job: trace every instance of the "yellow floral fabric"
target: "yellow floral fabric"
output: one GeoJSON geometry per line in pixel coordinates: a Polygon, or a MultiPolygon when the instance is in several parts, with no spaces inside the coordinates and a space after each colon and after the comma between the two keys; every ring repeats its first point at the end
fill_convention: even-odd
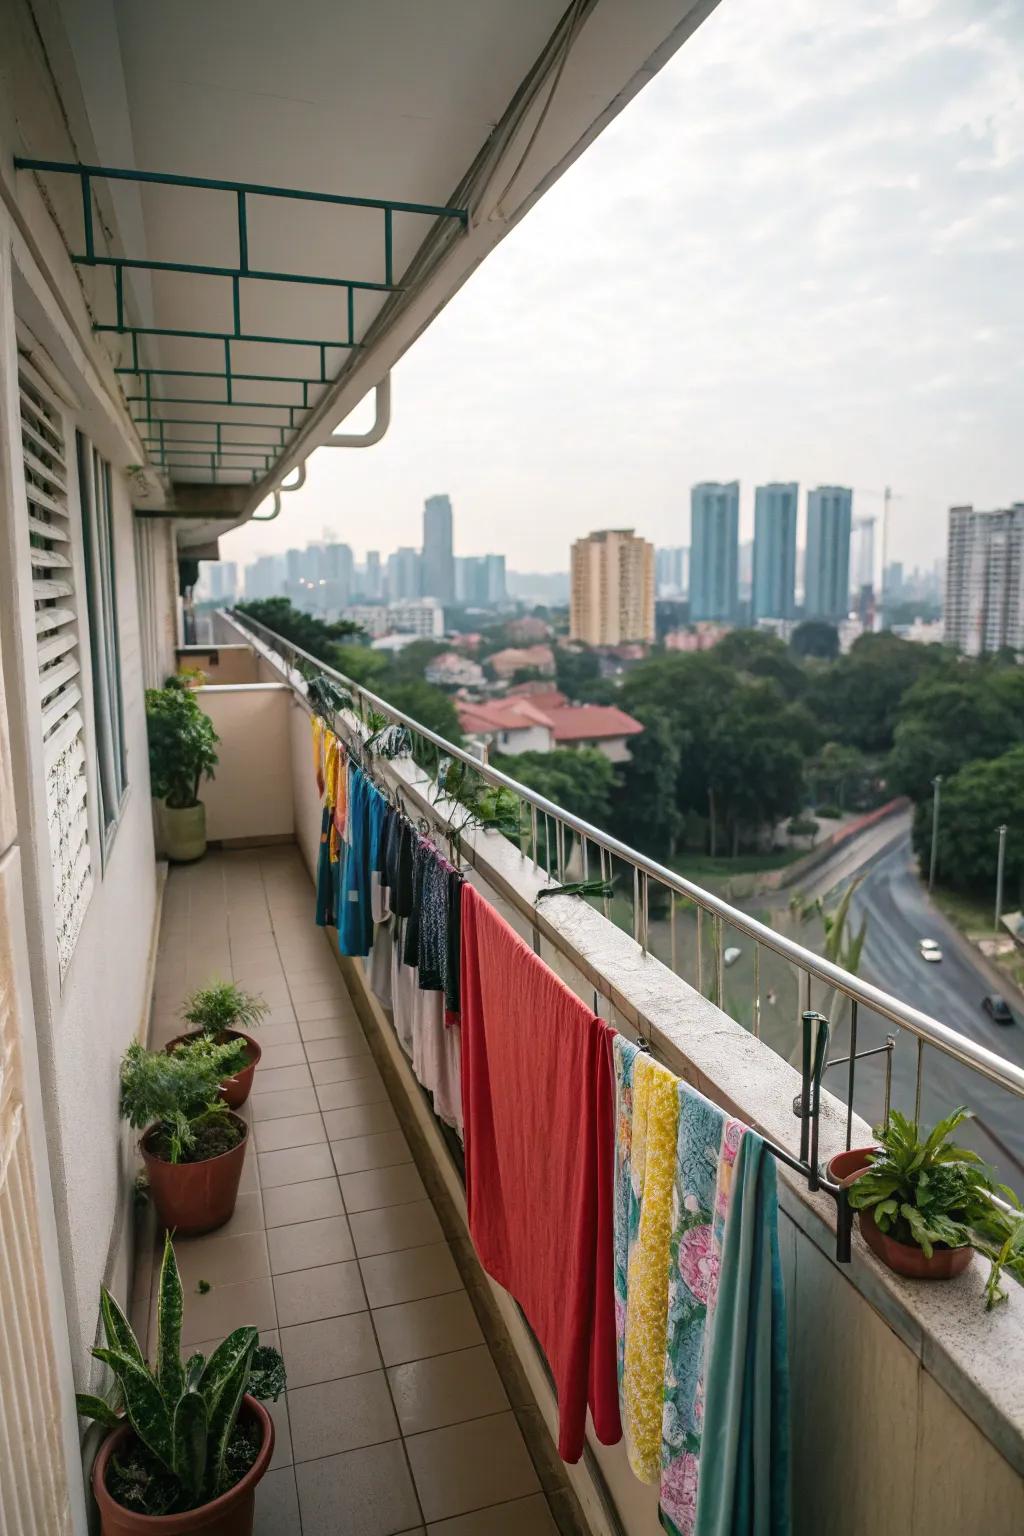
{"type": "Polygon", "coordinates": [[[669,1255],[679,1107],[678,1078],[643,1053],[637,1055],[633,1066],[629,1176],[632,1213],[627,1268],[620,1408],[630,1465],[639,1479],[656,1484],[660,1477],[665,1356],[669,1277],[669,1255]]]}

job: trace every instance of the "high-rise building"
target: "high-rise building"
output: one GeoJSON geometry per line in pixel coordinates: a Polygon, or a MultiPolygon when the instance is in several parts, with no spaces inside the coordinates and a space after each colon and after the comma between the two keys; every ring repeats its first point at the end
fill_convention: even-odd
{"type": "Polygon", "coordinates": [[[422,557],[417,549],[410,547],[401,547],[389,556],[387,562],[387,580],[388,598],[390,602],[407,600],[417,598],[422,595],[422,557]]]}
{"type": "Polygon", "coordinates": [[[805,558],[805,616],[836,621],[848,617],[850,603],[850,546],[852,511],[852,492],[849,488],[826,486],[808,492],[807,535],[805,558]]]}
{"type": "Polygon", "coordinates": [[[488,554],[483,556],[455,557],[455,598],[457,602],[473,607],[485,607],[506,602],[505,556],[488,554]]]}
{"type": "Polygon", "coordinates": [[[658,597],[673,598],[681,598],[686,596],[689,584],[689,548],[685,546],[663,547],[656,551],[656,592],[658,597]]]}
{"type": "Polygon", "coordinates": [[[652,642],[655,637],[655,569],[654,546],[628,529],[595,532],[573,543],[571,554],[570,637],[592,645],[615,645],[632,641],[652,642]]]}
{"type": "Polygon", "coordinates": [[[453,548],[453,522],[450,498],[444,494],[427,497],[424,505],[423,524],[422,595],[435,597],[443,604],[452,604],[455,598],[455,582],[453,548]]]}
{"type": "Polygon", "coordinates": [[[737,613],[738,599],[739,481],[724,483],[700,483],[691,489],[690,612],[694,620],[733,620],[737,613]]]}
{"type": "Polygon", "coordinates": [[[798,485],[794,482],[759,485],[755,492],[755,525],[753,563],[752,616],[755,622],[763,618],[791,619],[795,613],[796,557],[797,540],[798,485]]]}
{"type": "Polygon", "coordinates": [[[970,506],[951,508],[949,513],[945,613],[945,640],[970,656],[1006,648],[1024,652],[1024,503],[1014,503],[1009,509],[990,512],[977,512],[970,506]]]}
{"type": "Polygon", "coordinates": [[[363,584],[365,597],[371,601],[379,601],[383,595],[383,576],[380,552],[376,550],[367,550],[363,584]]]}

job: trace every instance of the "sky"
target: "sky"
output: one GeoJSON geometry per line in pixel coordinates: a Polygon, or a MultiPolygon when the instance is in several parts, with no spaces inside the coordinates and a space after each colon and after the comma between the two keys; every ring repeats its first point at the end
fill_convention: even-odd
{"type": "Polygon", "coordinates": [[[456,554],[504,552],[512,570],[567,570],[571,540],[599,527],[630,526],[659,545],[689,543],[689,487],[699,480],[741,480],[741,537],[751,536],[754,485],[776,479],[816,483],[852,485],[855,516],[879,513],[883,486],[893,487],[889,557],[925,567],[943,554],[949,505],[1001,506],[1024,498],[1024,4],[1010,0],[726,0],[493,253],[394,370],[392,427],[375,449],[314,454],[304,489],[287,497],[278,522],[247,527],[221,540],[221,558],[245,561],[331,535],[356,551],[420,544],[424,497],[448,491],[454,507],[456,554]]]}

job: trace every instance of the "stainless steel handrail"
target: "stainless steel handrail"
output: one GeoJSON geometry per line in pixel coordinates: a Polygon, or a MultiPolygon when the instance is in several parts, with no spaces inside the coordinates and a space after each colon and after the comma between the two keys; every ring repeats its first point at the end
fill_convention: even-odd
{"type": "Polygon", "coordinates": [[[1024,1069],[935,1019],[817,955],[650,858],[470,754],[392,706],[387,701],[246,614],[232,611],[233,622],[262,638],[272,651],[282,649],[335,681],[374,710],[404,726],[454,760],[467,764],[491,785],[508,790],[539,813],[550,817],[608,854],[622,859],[637,871],[689,900],[823,983],[1018,1096],[1024,1098],[1024,1069]]]}

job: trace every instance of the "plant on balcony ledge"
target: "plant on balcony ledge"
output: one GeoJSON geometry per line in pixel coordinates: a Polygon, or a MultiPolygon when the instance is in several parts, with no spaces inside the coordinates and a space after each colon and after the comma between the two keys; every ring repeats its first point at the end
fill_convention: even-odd
{"type": "Polygon", "coordinates": [[[148,1051],[136,1040],[126,1049],[120,1068],[120,1113],[134,1129],[143,1129],[140,1147],[157,1213],[164,1226],[186,1236],[211,1230],[227,1221],[234,1210],[249,1130],[219,1094],[221,1082],[245,1068],[249,1056],[244,1040],[230,1040],[222,1044],[205,1035],[180,1045],[172,1052],[148,1051]]]}
{"type": "Polygon", "coordinates": [[[218,759],[215,748],[219,739],[209,718],[203,713],[186,678],[170,676],[162,689],[146,689],[146,711],[152,793],[162,802],[163,840],[168,857],[175,862],[190,862],[203,856],[206,848],[205,809],[198,797],[202,777],[211,778],[218,759]]]}
{"type": "Polygon", "coordinates": [[[107,1346],[92,1353],[112,1369],[117,1386],[109,1398],[78,1394],[78,1413],[110,1429],[93,1466],[92,1485],[101,1512],[103,1536],[140,1536],[145,1531],[203,1532],[210,1536],[245,1536],[252,1531],[255,1488],[267,1469],[274,1449],[274,1423],[260,1400],[277,1399],[285,1385],[284,1365],[276,1349],[259,1345],[256,1327],[237,1327],[206,1359],[199,1353],[181,1361],[183,1292],[170,1236],[166,1238],[158,1286],[156,1365],[150,1368],[122,1310],[104,1287],[100,1307],[107,1346]]]}
{"type": "Polygon", "coordinates": [[[251,1091],[255,1070],[261,1057],[261,1050],[257,1042],[243,1031],[257,1026],[268,1011],[268,1004],[260,997],[247,993],[234,983],[217,982],[208,987],[197,991],[186,1000],[183,1012],[184,1021],[196,1027],[190,1033],[177,1037],[168,1044],[167,1051],[172,1052],[181,1045],[205,1037],[220,1045],[232,1041],[244,1043],[248,1054],[246,1065],[221,1083],[220,1092],[229,1108],[236,1109],[245,1103],[251,1091]]]}
{"type": "Polygon", "coordinates": [[[849,1186],[850,1204],[861,1211],[861,1231],[872,1250],[894,1271],[915,1278],[949,1278],[966,1268],[975,1249],[993,1262],[986,1288],[987,1309],[1007,1297],[999,1282],[1004,1268],[1024,1283],[1024,1215],[1014,1191],[996,1182],[993,1172],[974,1151],[950,1143],[950,1137],[971,1113],[961,1106],[941,1121],[922,1139],[918,1125],[894,1110],[888,1126],[875,1128],[880,1148],[864,1151],[865,1168],[849,1186]],[[1009,1212],[996,1202],[998,1194],[1012,1204],[1009,1212]]]}

